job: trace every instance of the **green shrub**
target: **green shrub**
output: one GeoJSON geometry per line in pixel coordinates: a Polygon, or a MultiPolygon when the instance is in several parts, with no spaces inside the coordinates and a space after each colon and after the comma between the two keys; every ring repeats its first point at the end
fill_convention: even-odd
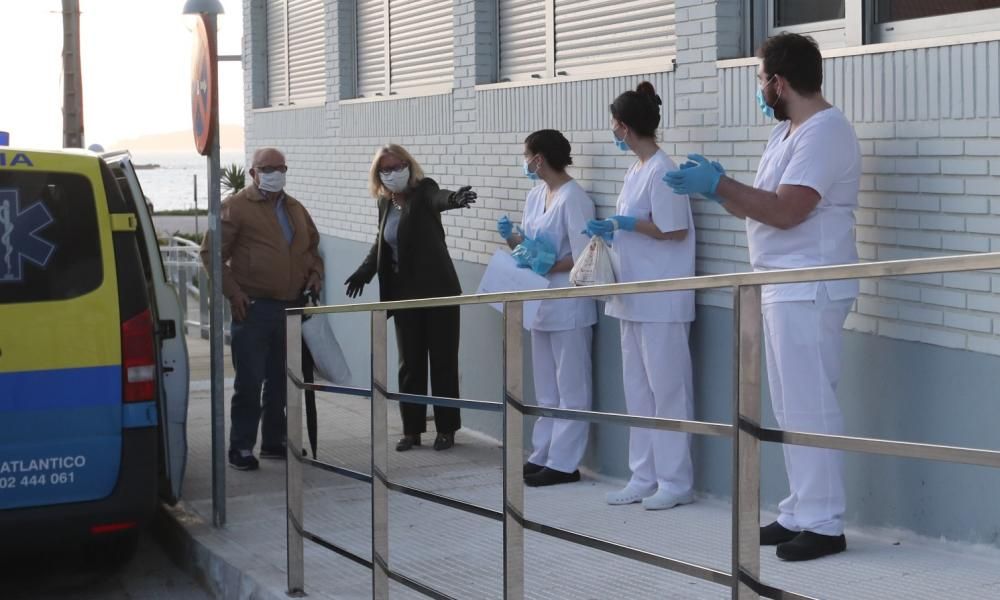
{"type": "Polygon", "coordinates": [[[244,168],[236,163],[230,165],[222,169],[221,176],[221,185],[223,192],[227,195],[234,194],[245,188],[246,176],[244,168]]]}

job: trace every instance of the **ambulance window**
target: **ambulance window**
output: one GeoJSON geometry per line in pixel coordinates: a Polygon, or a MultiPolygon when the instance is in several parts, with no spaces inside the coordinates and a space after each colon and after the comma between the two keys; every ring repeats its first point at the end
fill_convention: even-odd
{"type": "Polygon", "coordinates": [[[99,287],[103,279],[100,238],[93,190],[89,179],[76,174],[15,171],[0,171],[0,304],[70,299],[88,293],[99,287]]]}
{"type": "MultiPolygon", "coordinates": [[[[117,189],[121,193],[129,212],[136,216],[137,229],[139,241],[143,238],[141,221],[138,217],[135,206],[134,198],[128,185],[127,181],[119,168],[111,169],[115,179],[117,189]]],[[[138,247],[143,267],[144,274],[148,283],[152,276],[152,269],[149,255],[145,244],[140,241],[138,247]]]]}

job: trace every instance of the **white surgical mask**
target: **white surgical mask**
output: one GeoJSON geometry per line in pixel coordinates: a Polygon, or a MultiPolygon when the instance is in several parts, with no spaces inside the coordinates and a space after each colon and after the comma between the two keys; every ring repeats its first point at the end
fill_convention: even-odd
{"type": "Polygon", "coordinates": [[[380,178],[383,184],[389,191],[398,193],[405,191],[408,185],[410,177],[410,172],[409,167],[405,167],[396,171],[392,171],[387,174],[380,173],[380,178]]]}
{"type": "Polygon", "coordinates": [[[274,171],[270,173],[260,173],[258,188],[264,192],[280,192],[285,187],[285,174],[278,171],[274,171]]]}

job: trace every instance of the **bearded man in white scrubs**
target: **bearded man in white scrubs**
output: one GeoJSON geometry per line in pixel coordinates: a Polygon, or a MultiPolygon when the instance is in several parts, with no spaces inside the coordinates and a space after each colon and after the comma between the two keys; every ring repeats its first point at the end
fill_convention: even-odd
{"type": "MultiPolygon", "coordinates": [[[[720,203],[728,212],[746,220],[750,260],[754,270],[771,270],[857,262],[854,210],[857,204],[861,166],[860,148],[852,124],[822,97],[822,56],[812,38],[794,34],[782,34],[766,40],[759,50],[757,102],[765,115],[778,119],[763,153],[753,188],[726,177],[723,166],[698,155],[689,155],[690,161],[663,178],[679,194],[700,194],[720,203]]],[[[858,292],[857,280],[763,286],[762,303],[767,369],[773,412],[782,429],[831,434],[842,434],[843,421],[835,393],[840,374],[843,324],[858,292]]],[[[785,444],[783,450],[791,494],[779,504],[780,514],[776,522],[760,528],[761,544],[776,545],[776,556],[788,561],[809,560],[846,550],[842,521],[846,503],[842,478],[842,457],[839,451],[785,444]]]]}

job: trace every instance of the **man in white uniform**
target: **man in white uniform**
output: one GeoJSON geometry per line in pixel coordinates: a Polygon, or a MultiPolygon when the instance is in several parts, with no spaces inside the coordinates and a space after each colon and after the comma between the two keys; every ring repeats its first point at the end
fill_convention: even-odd
{"type": "MultiPolygon", "coordinates": [[[[753,188],[726,177],[722,166],[696,154],[681,169],[667,174],[664,179],[677,193],[701,194],[720,203],[727,211],[746,220],[750,258],[754,270],[770,270],[857,262],[854,227],[861,168],[860,150],[854,130],[843,114],[821,97],[822,57],[813,39],[795,34],[782,34],[768,39],[759,50],[758,103],[765,115],[779,119],[764,150],[753,188]]],[[[778,424],[782,429],[832,434],[842,433],[843,421],[835,393],[840,374],[843,324],[859,290],[856,280],[764,286],[762,297],[766,359],[772,405],[778,424]]],[[[777,556],[785,560],[809,560],[846,550],[842,516],[845,510],[841,452],[824,449],[783,445],[790,495],[780,503],[778,520],[760,529],[762,545],[776,545],[777,556]]]]}

